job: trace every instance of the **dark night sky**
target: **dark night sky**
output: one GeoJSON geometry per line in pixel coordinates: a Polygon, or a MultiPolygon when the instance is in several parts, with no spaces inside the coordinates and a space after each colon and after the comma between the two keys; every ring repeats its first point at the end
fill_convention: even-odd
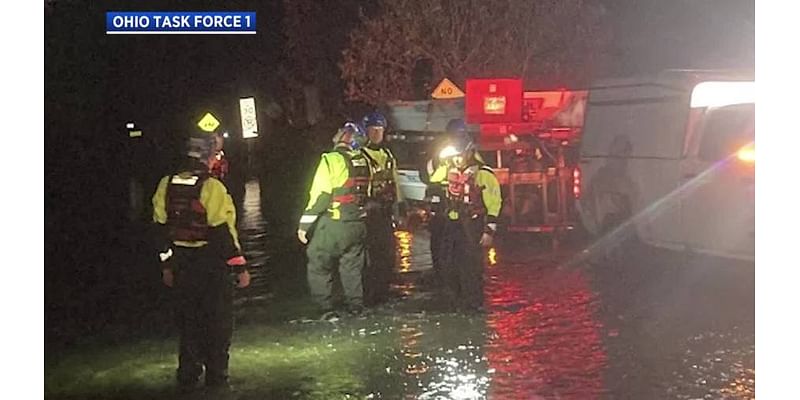
{"type": "Polygon", "coordinates": [[[612,23],[616,33],[616,41],[620,51],[619,55],[620,71],[625,72],[650,71],[666,68],[752,68],[754,64],[754,1],[736,0],[606,0],[612,23]]]}
{"type": "MultiPolygon", "coordinates": [[[[195,113],[205,105],[213,105],[243,94],[273,92],[277,81],[277,66],[284,54],[281,20],[281,1],[182,1],[178,0],[97,2],[55,0],[52,12],[46,15],[46,86],[48,105],[87,107],[90,103],[104,108],[101,115],[117,122],[121,119],[151,120],[166,124],[169,116],[195,113]],[[177,35],[107,36],[103,34],[104,12],[108,10],[256,10],[258,17],[258,34],[254,36],[185,36],[177,35]],[[80,3],[92,3],[88,12],[80,3]]],[[[614,64],[618,73],[632,73],[672,67],[696,68],[752,66],[754,53],[753,2],[737,0],[604,0],[615,35],[614,64]]],[[[83,113],[89,121],[98,117],[97,106],[83,113]]],[[[48,112],[48,117],[65,118],[60,112],[55,115],[48,112]]],[[[332,19],[343,17],[331,12],[332,19]]]]}

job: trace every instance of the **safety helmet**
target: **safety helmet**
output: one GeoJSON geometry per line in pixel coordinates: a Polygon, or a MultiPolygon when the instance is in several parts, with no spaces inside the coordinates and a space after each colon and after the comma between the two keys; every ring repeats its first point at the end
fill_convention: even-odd
{"type": "Polygon", "coordinates": [[[359,148],[365,144],[367,140],[367,136],[363,129],[359,125],[351,121],[347,121],[342,127],[338,129],[336,134],[334,135],[333,140],[334,145],[341,143],[344,136],[348,133],[352,134],[352,138],[350,143],[347,144],[354,149],[359,148]]]}
{"type": "Polygon", "coordinates": [[[185,144],[185,155],[193,159],[203,162],[208,162],[209,158],[213,156],[216,151],[216,139],[213,135],[203,134],[192,134],[187,140],[185,144]]]}
{"type": "Polygon", "coordinates": [[[473,140],[471,135],[468,131],[466,125],[462,119],[453,119],[448,122],[446,129],[450,136],[449,142],[458,153],[463,153],[473,148],[473,140]]]}
{"type": "Polygon", "coordinates": [[[387,120],[381,113],[377,112],[373,112],[364,116],[362,120],[362,124],[365,129],[373,126],[385,128],[388,126],[387,120]]]}
{"type": "Polygon", "coordinates": [[[461,119],[451,119],[448,123],[446,127],[446,132],[455,135],[460,134],[464,134],[468,131],[465,122],[461,119]]]}

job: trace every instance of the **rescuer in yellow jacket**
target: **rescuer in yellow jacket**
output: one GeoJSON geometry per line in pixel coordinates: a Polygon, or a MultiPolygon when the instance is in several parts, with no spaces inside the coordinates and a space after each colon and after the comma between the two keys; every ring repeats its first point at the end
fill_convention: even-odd
{"type": "Polygon", "coordinates": [[[243,288],[249,286],[250,278],[238,239],[236,228],[236,211],[232,200],[223,183],[209,174],[209,159],[214,155],[214,139],[210,135],[190,137],[187,146],[187,158],[179,173],[161,178],[153,198],[153,221],[159,225],[162,247],[160,254],[163,283],[174,291],[176,302],[176,317],[179,333],[179,355],[177,379],[181,388],[193,388],[205,369],[205,385],[212,387],[227,386],[229,351],[233,328],[233,286],[231,274],[237,277],[236,286],[243,288]]]}
{"type": "Polygon", "coordinates": [[[365,242],[366,238],[365,207],[368,194],[370,172],[367,159],[356,149],[366,141],[363,132],[356,124],[348,123],[334,135],[334,150],[322,155],[310,188],[308,204],[299,222],[298,237],[301,242],[307,245],[308,265],[307,269],[308,281],[312,298],[320,307],[323,319],[331,321],[341,317],[334,307],[332,296],[334,270],[338,265],[340,278],[344,292],[346,311],[352,314],[363,313],[363,291],[362,274],[366,259],[365,242]]]}
{"type": "Polygon", "coordinates": [[[447,129],[455,133],[450,145],[443,149],[439,156],[439,164],[430,177],[431,183],[441,183],[444,195],[444,224],[438,250],[441,275],[445,282],[446,291],[454,306],[463,310],[481,310],[483,305],[483,248],[490,247],[497,229],[497,221],[502,205],[500,185],[491,168],[477,158],[474,144],[462,121],[452,120],[447,129]]]}
{"type": "Polygon", "coordinates": [[[384,135],[388,124],[384,116],[376,111],[363,117],[362,124],[366,131],[369,142],[361,149],[369,162],[371,172],[369,194],[367,205],[367,246],[368,260],[364,275],[364,284],[365,302],[369,305],[376,305],[388,299],[390,283],[395,266],[395,250],[394,221],[403,221],[404,207],[398,184],[397,160],[385,144],[384,135]]]}

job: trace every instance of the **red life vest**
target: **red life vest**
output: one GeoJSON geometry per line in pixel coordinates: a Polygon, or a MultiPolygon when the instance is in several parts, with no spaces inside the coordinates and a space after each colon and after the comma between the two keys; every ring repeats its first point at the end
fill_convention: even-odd
{"type": "Polygon", "coordinates": [[[206,209],[200,201],[201,190],[209,175],[201,174],[184,178],[178,175],[171,176],[166,195],[167,226],[171,241],[204,241],[208,240],[209,227],[207,222],[206,209]]]}
{"type": "Polygon", "coordinates": [[[214,160],[210,169],[210,174],[216,178],[222,180],[227,176],[229,167],[228,162],[225,158],[218,160],[214,160]]]}
{"type": "MultiPolygon", "coordinates": [[[[337,149],[338,152],[343,155],[347,163],[348,169],[348,178],[344,184],[340,187],[332,189],[332,201],[339,204],[337,208],[340,219],[346,221],[359,220],[365,216],[364,207],[368,195],[370,179],[370,171],[368,162],[361,152],[354,152],[337,149]]],[[[338,212],[333,212],[335,217],[338,212]]]]}
{"type": "Polygon", "coordinates": [[[473,218],[482,215],[486,214],[486,208],[483,203],[482,194],[483,188],[475,183],[475,177],[480,169],[491,172],[490,167],[475,164],[463,170],[453,167],[448,171],[447,180],[443,182],[446,186],[447,207],[448,211],[456,211],[460,214],[464,213],[473,218]]]}

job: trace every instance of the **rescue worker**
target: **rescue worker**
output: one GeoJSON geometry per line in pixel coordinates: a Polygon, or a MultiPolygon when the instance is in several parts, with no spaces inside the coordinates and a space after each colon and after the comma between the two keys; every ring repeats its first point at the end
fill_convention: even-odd
{"type": "Polygon", "coordinates": [[[174,291],[176,307],[176,320],[179,333],[179,354],[177,376],[179,386],[183,389],[193,388],[205,369],[205,385],[209,387],[226,387],[228,380],[229,351],[233,327],[233,274],[237,279],[236,286],[243,289],[249,285],[250,277],[238,238],[235,206],[223,183],[209,175],[209,160],[213,158],[214,140],[212,136],[191,136],[187,144],[187,158],[177,174],[162,177],[153,198],[153,220],[159,225],[163,246],[160,256],[163,283],[174,291]]]}
{"type": "Polygon", "coordinates": [[[218,150],[213,158],[210,168],[210,174],[221,181],[224,181],[228,173],[229,169],[229,164],[226,158],[223,150],[218,150]]]}
{"type": "Polygon", "coordinates": [[[439,157],[441,163],[431,176],[431,182],[439,182],[444,186],[445,200],[444,206],[446,214],[439,251],[439,255],[446,291],[456,308],[466,311],[481,311],[483,304],[483,248],[490,247],[497,229],[497,221],[502,203],[500,185],[491,168],[476,157],[476,148],[462,120],[455,120],[450,122],[449,130],[456,133],[451,145],[442,150],[439,157]]]}
{"type": "MultiPolygon", "coordinates": [[[[440,256],[441,240],[444,234],[444,229],[446,218],[445,196],[446,188],[441,182],[433,182],[431,179],[435,171],[447,159],[440,159],[438,153],[434,158],[428,161],[426,170],[428,183],[425,196],[430,203],[430,210],[429,219],[427,224],[430,235],[430,245],[431,259],[437,285],[444,284],[446,277],[442,276],[440,256]]],[[[448,140],[451,142],[467,134],[466,126],[461,119],[453,119],[448,122],[445,129],[448,140]]],[[[474,152],[474,156],[479,163],[484,163],[479,153],[474,152]]]]}
{"type": "Polygon", "coordinates": [[[367,264],[364,274],[364,297],[367,305],[375,305],[387,300],[391,278],[395,265],[395,252],[394,219],[401,220],[403,209],[398,185],[397,162],[389,148],[385,145],[384,136],[387,125],[385,117],[376,111],[363,117],[362,125],[366,130],[368,141],[362,151],[369,162],[371,174],[369,192],[367,203],[367,264]]]}
{"type": "MultiPolygon", "coordinates": [[[[441,153],[436,153],[432,159],[428,161],[426,168],[427,176],[426,198],[430,203],[430,210],[429,219],[427,225],[430,236],[430,247],[431,259],[435,280],[437,286],[444,289],[447,277],[442,272],[441,251],[445,225],[447,218],[446,201],[446,186],[440,181],[432,182],[432,178],[437,169],[448,160],[440,158],[441,153]]],[[[460,119],[454,119],[449,121],[445,129],[446,137],[446,143],[452,143],[456,137],[463,135],[466,131],[466,127],[460,119]]]]}
{"type": "Polygon", "coordinates": [[[307,269],[308,281],[312,298],[320,308],[323,320],[333,321],[341,317],[334,307],[332,296],[334,269],[338,267],[345,299],[345,310],[355,316],[363,312],[363,289],[362,274],[366,259],[365,241],[366,237],[366,205],[370,174],[368,162],[361,151],[356,150],[367,141],[362,130],[355,123],[348,123],[337,131],[333,139],[335,149],[322,155],[310,188],[308,204],[300,220],[297,234],[300,241],[307,245],[308,265],[307,269]]]}
{"type": "Polygon", "coordinates": [[[212,151],[212,155],[209,159],[208,166],[209,164],[209,173],[214,177],[223,182],[229,171],[229,165],[223,150],[224,144],[224,136],[215,133],[210,140],[213,145],[212,151]]]}

